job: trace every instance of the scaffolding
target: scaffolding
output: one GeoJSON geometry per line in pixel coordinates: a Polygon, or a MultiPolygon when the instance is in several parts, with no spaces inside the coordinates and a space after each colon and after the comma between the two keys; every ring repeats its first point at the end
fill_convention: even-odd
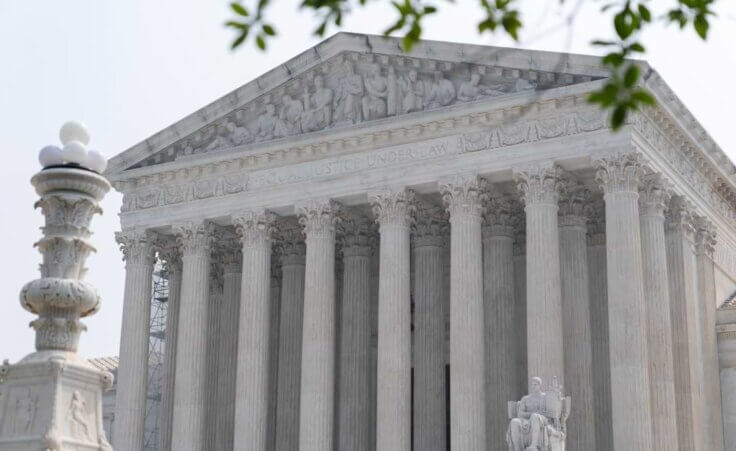
{"type": "Polygon", "coordinates": [[[154,267],[149,340],[147,395],[144,440],[144,451],[157,451],[158,445],[160,408],[163,380],[165,334],[169,292],[168,283],[168,271],[160,262],[154,267]]]}

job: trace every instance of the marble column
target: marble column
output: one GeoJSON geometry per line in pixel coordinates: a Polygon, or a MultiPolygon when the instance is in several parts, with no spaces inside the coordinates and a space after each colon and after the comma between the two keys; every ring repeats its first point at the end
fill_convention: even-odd
{"type": "Polygon", "coordinates": [[[451,442],[453,449],[472,450],[486,450],[485,371],[482,247],[481,227],[483,204],[487,196],[485,192],[485,181],[476,176],[458,176],[439,185],[450,216],[450,249],[451,253],[450,310],[450,406],[451,442]]]}
{"type": "Polygon", "coordinates": [[[703,417],[705,445],[705,450],[724,451],[723,434],[723,425],[721,417],[721,391],[719,375],[716,332],[716,305],[715,280],[713,254],[716,241],[716,230],[712,223],[704,217],[698,217],[695,221],[695,240],[697,281],[698,293],[697,298],[700,311],[700,321],[702,353],[701,361],[704,392],[701,399],[704,417],[703,417]]]}
{"type": "Polygon", "coordinates": [[[152,275],[154,260],[154,238],[151,233],[143,230],[126,230],[115,234],[123,255],[126,273],[123,305],[122,336],[119,358],[120,362],[117,378],[117,388],[114,436],[114,443],[118,449],[139,449],[143,446],[144,424],[146,409],[146,397],[148,361],[150,306],[152,298],[152,275]]]}
{"type": "Polygon", "coordinates": [[[167,311],[164,350],[164,366],[162,380],[162,396],[159,417],[159,436],[158,449],[162,451],[171,451],[171,432],[174,404],[174,395],[176,360],[176,350],[182,276],[181,250],[176,246],[169,246],[160,251],[160,257],[164,260],[168,274],[168,290],[167,311]]]}
{"type": "Polygon", "coordinates": [[[278,376],[279,348],[279,339],[280,331],[279,327],[281,304],[281,285],[282,275],[280,259],[271,257],[271,296],[269,318],[270,326],[269,349],[269,392],[267,449],[271,451],[275,449],[277,431],[276,428],[278,376]]]}
{"type": "Polygon", "coordinates": [[[299,451],[320,451],[333,449],[334,437],[335,358],[336,344],[335,307],[335,226],[340,205],[332,201],[324,200],[313,200],[298,206],[297,211],[306,236],[306,258],[303,321],[302,356],[300,404],[299,451]]]}
{"type": "Polygon", "coordinates": [[[513,259],[514,223],[517,217],[512,214],[512,203],[509,198],[494,194],[488,203],[483,230],[483,296],[485,323],[485,374],[487,429],[487,449],[495,449],[504,444],[508,425],[508,416],[503,407],[509,401],[519,399],[521,382],[525,379],[519,376],[518,356],[522,351],[518,346],[518,320],[516,300],[514,290],[514,263],[513,259]]]}
{"type": "Polygon", "coordinates": [[[670,297],[668,277],[664,225],[664,211],[670,195],[660,174],[651,174],[643,177],[640,189],[640,218],[644,290],[647,307],[648,350],[650,359],[649,372],[651,395],[651,408],[654,415],[652,419],[652,440],[653,450],[674,450],[678,448],[674,376],[672,342],[672,327],[669,301],[670,297]]]}
{"type": "Polygon", "coordinates": [[[280,226],[280,251],[282,268],[281,307],[279,327],[278,378],[276,421],[276,451],[292,451],[298,449],[300,386],[302,339],[305,262],[305,246],[302,235],[302,231],[298,224],[292,224],[291,227],[280,226]]]}
{"type": "Polygon", "coordinates": [[[265,451],[267,447],[269,388],[269,357],[271,286],[271,237],[274,215],[267,211],[260,209],[240,213],[232,217],[242,241],[242,273],[238,343],[238,353],[236,378],[234,436],[233,444],[235,450],[265,451]]]}
{"type": "Polygon", "coordinates": [[[368,451],[370,446],[370,417],[369,378],[371,326],[370,319],[370,283],[371,269],[370,264],[371,252],[372,226],[366,217],[350,216],[343,219],[341,226],[343,265],[341,328],[339,400],[338,450],[368,451]]]}
{"type": "Polygon", "coordinates": [[[527,347],[526,342],[527,338],[526,315],[526,242],[524,231],[525,229],[525,223],[522,211],[522,216],[520,216],[516,227],[513,246],[514,278],[514,294],[517,305],[514,322],[517,326],[515,335],[518,341],[517,348],[517,357],[516,362],[519,379],[518,383],[519,389],[519,394],[515,397],[519,399],[527,392],[529,376],[527,369],[527,347]]]}
{"type": "Polygon", "coordinates": [[[597,446],[596,451],[609,451],[613,450],[611,403],[609,336],[608,332],[609,324],[608,319],[606,246],[605,225],[605,206],[602,196],[596,196],[590,205],[587,228],[590,302],[592,363],[594,396],[595,422],[595,430],[597,446]]]}
{"type": "Polygon", "coordinates": [[[413,415],[414,449],[430,451],[445,451],[447,444],[447,417],[445,369],[445,288],[443,255],[446,239],[447,224],[446,215],[441,207],[424,204],[416,212],[416,220],[413,230],[412,246],[414,267],[414,376],[413,415]]]}
{"type": "Polygon", "coordinates": [[[410,226],[413,209],[413,192],[406,190],[389,191],[370,195],[380,231],[379,295],[378,316],[377,374],[377,400],[376,451],[409,451],[411,446],[411,366],[410,261],[410,226]]]}
{"type": "Polygon", "coordinates": [[[515,177],[525,205],[526,219],[527,307],[527,352],[529,377],[541,376],[548,384],[554,376],[564,386],[564,369],[561,290],[559,248],[558,209],[559,192],[561,188],[560,170],[555,166],[548,166],[516,171],[515,177]]]}
{"type": "Polygon", "coordinates": [[[688,201],[679,196],[672,196],[666,215],[666,245],[670,300],[672,319],[675,394],[676,398],[678,438],[681,450],[703,450],[702,410],[700,403],[700,383],[699,358],[701,349],[697,313],[694,243],[694,235],[692,207],[688,201]]]}
{"type": "Polygon", "coordinates": [[[207,403],[205,425],[205,437],[204,441],[206,450],[215,449],[216,445],[217,423],[219,407],[217,394],[218,390],[219,354],[219,341],[220,321],[223,299],[223,274],[221,234],[217,233],[215,237],[214,251],[211,256],[212,260],[210,271],[208,304],[207,309],[207,335],[208,339],[207,348],[207,376],[205,398],[207,403]]]}
{"type": "Polygon", "coordinates": [[[729,451],[736,449],[736,305],[729,304],[719,308],[717,312],[717,323],[716,327],[720,377],[722,415],[725,445],[725,449],[729,451]]]}
{"type": "Polygon", "coordinates": [[[219,451],[229,451],[233,449],[235,402],[237,362],[239,312],[242,277],[242,253],[238,240],[232,239],[225,243],[223,255],[223,298],[219,312],[220,316],[218,360],[217,396],[216,429],[215,449],[219,451]]]}
{"type": "Polygon", "coordinates": [[[559,205],[560,255],[560,266],[564,337],[563,335],[566,390],[574,400],[575,414],[571,415],[567,423],[567,450],[572,451],[597,450],[595,431],[594,389],[593,385],[592,362],[589,269],[587,258],[586,228],[588,203],[590,199],[590,192],[576,184],[567,189],[559,205]]]}
{"type": "Polygon", "coordinates": [[[652,418],[648,369],[649,363],[647,343],[647,318],[644,291],[638,197],[638,187],[643,171],[640,154],[625,153],[596,160],[597,171],[596,178],[604,192],[606,225],[609,340],[611,375],[612,417],[616,419],[613,423],[613,443],[615,451],[647,451],[652,449],[652,418]]]}
{"type": "Polygon", "coordinates": [[[206,355],[207,345],[207,312],[212,234],[211,227],[203,223],[188,223],[174,226],[174,230],[182,250],[182,279],[177,344],[176,369],[174,395],[174,408],[171,449],[179,451],[200,451],[204,450],[207,365],[206,355]]]}

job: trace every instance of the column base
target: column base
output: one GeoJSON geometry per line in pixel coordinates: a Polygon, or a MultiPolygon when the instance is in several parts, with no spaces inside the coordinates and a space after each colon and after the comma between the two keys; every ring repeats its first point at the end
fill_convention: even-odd
{"type": "Polygon", "coordinates": [[[102,418],[102,393],[112,386],[112,373],[100,371],[75,353],[61,351],[40,351],[29,355],[16,364],[10,365],[6,360],[0,368],[0,449],[7,451],[113,451],[104,433],[102,418]]]}

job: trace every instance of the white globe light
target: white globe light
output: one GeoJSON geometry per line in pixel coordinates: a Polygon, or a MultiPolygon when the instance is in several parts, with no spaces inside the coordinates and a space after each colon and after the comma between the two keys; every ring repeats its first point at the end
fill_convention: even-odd
{"type": "Polygon", "coordinates": [[[50,166],[61,165],[63,164],[62,150],[58,147],[54,146],[47,146],[42,148],[38,156],[40,164],[45,168],[50,166]]]}
{"type": "Polygon", "coordinates": [[[68,121],[62,125],[59,134],[62,144],[65,145],[73,141],[77,141],[85,145],[89,144],[90,137],[89,133],[85,125],[78,121],[68,121]]]}
{"type": "Polygon", "coordinates": [[[85,146],[81,142],[77,141],[70,141],[63,147],[62,152],[62,156],[63,160],[67,163],[73,163],[83,165],[86,159],[87,155],[87,151],[85,146]]]}
{"type": "Polygon", "coordinates": [[[88,150],[87,157],[85,163],[82,165],[96,172],[101,173],[106,169],[107,164],[107,160],[105,156],[101,153],[95,150],[88,150]]]}

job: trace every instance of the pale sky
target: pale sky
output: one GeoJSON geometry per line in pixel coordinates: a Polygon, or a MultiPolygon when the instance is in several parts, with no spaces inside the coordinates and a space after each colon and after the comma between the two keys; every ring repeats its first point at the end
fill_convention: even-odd
{"type": "MultiPolygon", "coordinates": [[[[74,0],[35,2],[0,0],[0,138],[7,173],[0,178],[0,235],[4,240],[0,266],[0,359],[9,358],[13,362],[33,351],[34,333],[27,325],[34,317],[21,308],[17,295],[24,283],[38,277],[39,255],[31,246],[40,237],[41,213],[32,209],[37,197],[28,180],[38,170],[37,151],[47,144],[58,144],[58,128],[68,118],[86,122],[92,134],[91,147],[113,156],[319,42],[311,33],[316,23],[309,12],[297,12],[298,1],[273,0],[278,6],[272,16],[280,35],[264,55],[249,43],[235,53],[228,50],[233,34],[221,25],[231,17],[226,1],[150,0],[101,1],[74,0]]],[[[736,90],[733,83],[736,70],[736,2],[721,0],[708,43],[701,43],[692,32],[658,26],[644,37],[648,59],[731,158],[736,158],[736,90]]],[[[93,220],[94,242],[98,252],[88,259],[89,279],[102,295],[102,310],[85,321],[90,330],[81,336],[80,353],[87,357],[118,355],[125,269],[112,234],[119,229],[118,216],[122,196],[113,192],[103,201],[104,215],[93,220]]],[[[566,14],[559,6],[559,0],[522,0],[525,27],[520,47],[554,51],[597,53],[588,43],[593,39],[611,37],[610,20],[598,11],[603,2],[584,0],[571,28],[565,25],[566,14]]],[[[430,39],[507,46],[512,42],[498,35],[477,36],[474,23],[478,16],[477,1],[460,0],[454,6],[440,0],[444,13],[428,22],[424,37],[430,39]]],[[[370,8],[359,10],[346,23],[345,31],[380,33],[393,17],[386,0],[375,0],[370,8]]],[[[676,0],[653,0],[650,9],[661,12],[676,0]]],[[[567,0],[567,12],[579,1],[567,0]]]]}

